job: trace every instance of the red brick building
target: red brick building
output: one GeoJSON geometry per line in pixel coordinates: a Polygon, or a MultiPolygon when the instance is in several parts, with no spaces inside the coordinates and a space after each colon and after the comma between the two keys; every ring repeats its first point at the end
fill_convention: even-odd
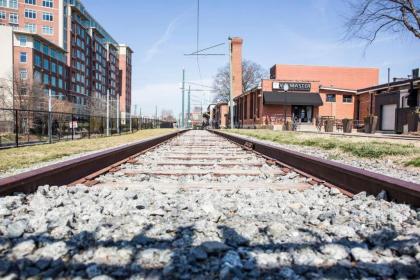
{"type": "MultiPolygon", "coordinates": [[[[270,71],[270,79],[263,79],[258,87],[246,92],[242,92],[242,80],[237,78],[243,70],[233,63],[235,114],[235,124],[239,127],[257,127],[283,125],[285,121],[296,120],[302,123],[314,124],[317,118],[328,117],[339,119],[349,118],[354,120],[357,89],[377,85],[379,77],[379,70],[375,68],[364,68],[294,65],[275,64],[270,71]]],[[[240,48],[242,41],[241,39],[236,48],[233,48],[233,61],[242,60],[240,48]]]]}

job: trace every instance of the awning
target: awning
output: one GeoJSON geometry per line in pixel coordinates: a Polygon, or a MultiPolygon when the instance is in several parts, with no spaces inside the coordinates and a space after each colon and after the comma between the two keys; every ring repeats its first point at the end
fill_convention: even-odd
{"type": "Polygon", "coordinates": [[[323,102],[319,94],[320,93],[313,93],[291,92],[263,92],[264,104],[267,105],[306,105],[319,106],[323,105],[323,102]]]}

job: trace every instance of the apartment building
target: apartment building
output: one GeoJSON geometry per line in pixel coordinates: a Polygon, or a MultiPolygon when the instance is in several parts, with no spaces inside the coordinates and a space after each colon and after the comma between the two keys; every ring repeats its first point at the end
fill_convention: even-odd
{"type": "MultiPolygon", "coordinates": [[[[53,96],[64,98],[73,104],[74,112],[83,113],[99,114],[104,113],[108,94],[111,108],[121,108],[121,116],[128,117],[131,111],[131,59],[133,52],[128,46],[120,44],[102,27],[86,9],[80,0],[0,0],[0,28],[4,30],[11,29],[15,37],[13,47],[14,58],[10,70],[2,70],[3,80],[20,71],[21,65],[20,58],[22,51],[19,45],[20,40],[37,41],[53,50],[53,55],[60,54],[60,63],[64,61],[63,76],[40,79],[45,89],[52,89],[58,93],[53,96]],[[54,87],[54,80],[58,84],[62,79],[63,88],[54,87]]],[[[30,78],[35,78],[38,58],[28,53],[26,68],[35,70],[27,72],[30,78]]],[[[40,65],[41,76],[54,70],[52,67],[57,64],[54,60],[47,65],[40,65]]],[[[9,32],[0,32],[0,41],[5,42],[5,36],[10,36],[9,32]]],[[[1,61],[8,60],[5,54],[0,54],[1,61]]],[[[33,52],[38,55],[38,50],[34,47],[33,52]]],[[[45,55],[42,51],[43,47],[41,47],[41,54],[45,55]]]]}

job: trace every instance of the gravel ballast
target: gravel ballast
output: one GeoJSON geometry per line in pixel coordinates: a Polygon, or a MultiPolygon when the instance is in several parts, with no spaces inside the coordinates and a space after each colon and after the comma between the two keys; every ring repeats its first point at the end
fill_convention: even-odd
{"type": "MultiPolygon", "coordinates": [[[[156,170],[159,159],[184,149],[170,144],[181,144],[182,137],[138,157],[138,164],[125,164],[120,171],[109,173],[97,179],[99,183],[92,187],[81,185],[70,187],[42,186],[33,194],[21,194],[0,198],[0,278],[11,279],[42,278],[113,279],[354,279],[418,278],[420,274],[420,209],[415,209],[361,193],[350,198],[333,189],[318,185],[299,191],[293,188],[286,191],[265,187],[260,183],[289,185],[306,181],[293,172],[277,176],[268,176],[274,167],[267,164],[262,165],[263,174],[258,176],[228,176],[216,179],[210,176],[170,176],[164,177],[145,175],[126,177],[124,172],[139,169],[156,170]],[[211,188],[188,188],[195,182],[211,188]],[[226,189],[210,189],[217,184],[229,185],[226,189]]],[[[188,132],[189,144],[194,145],[209,132],[188,132]]],[[[243,162],[251,163],[262,159],[242,150],[243,162]]],[[[208,167],[183,168],[175,166],[169,171],[189,171],[208,167]]],[[[234,150],[233,146],[220,139],[224,152],[234,150]]],[[[251,167],[241,166],[247,171],[251,167]]]]}

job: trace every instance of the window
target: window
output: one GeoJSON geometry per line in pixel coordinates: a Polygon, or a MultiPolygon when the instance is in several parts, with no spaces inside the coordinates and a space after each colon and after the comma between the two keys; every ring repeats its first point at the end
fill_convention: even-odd
{"type": "Polygon", "coordinates": [[[18,0],[9,0],[9,8],[16,9],[18,9],[18,0]]]}
{"type": "Polygon", "coordinates": [[[58,87],[61,89],[63,89],[63,81],[60,77],[58,80],[58,87]]]}
{"type": "Polygon", "coordinates": [[[42,6],[46,7],[53,8],[53,0],[43,0],[42,2],[42,6]]]}
{"type": "Polygon", "coordinates": [[[56,63],[52,62],[51,63],[51,71],[54,73],[56,73],[56,65],[57,67],[56,63]]]}
{"type": "Polygon", "coordinates": [[[26,87],[21,87],[20,90],[20,95],[25,96],[28,94],[28,91],[26,87]]]}
{"type": "Polygon", "coordinates": [[[43,66],[45,70],[49,71],[49,61],[46,59],[44,59],[43,62],[43,66]]]}
{"type": "Polygon", "coordinates": [[[41,57],[39,55],[35,55],[34,59],[35,63],[36,66],[41,67],[41,57]]]}
{"type": "Polygon", "coordinates": [[[0,7],[7,7],[7,0],[0,0],[0,7]]]}
{"type": "Polygon", "coordinates": [[[20,69],[20,79],[23,80],[27,80],[28,76],[28,71],[26,69],[22,69],[21,71],[20,69]]]}
{"type": "Polygon", "coordinates": [[[334,94],[327,94],[326,99],[327,102],[336,102],[336,95],[334,94]]]}
{"type": "Polygon", "coordinates": [[[49,84],[49,78],[48,74],[45,74],[44,72],[43,79],[43,84],[49,84]]]}
{"type": "Polygon", "coordinates": [[[41,42],[37,40],[35,40],[34,44],[34,48],[39,51],[41,51],[41,42]]]}
{"type": "Polygon", "coordinates": [[[49,47],[48,46],[43,44],[42,47],[42,51],[45,55],[49,55],[49,47]]]}
{"type": "Polygon", "coordinates": [[[10,23],[14,24],[18,24],[18,15],[16,13],[12,13],[9,15],[9,19],[10,23]]]}
{"type": "Polygon", "coordinates": [[[27,32],[36,33],[36,24],[28,23],[25,24],[25,29],[27,32]]]}
{"type": "Polygon", "coordinates": [[[31,19],[36,19],[36,11],[28,9],[25,9],[25,17],[31,19]]]}
{"type": "Polygon", "coordinates": [[[353,95],[343,95],[343,103],[352,103],[352,98],[353,100],[352,96],[353,95]]]}
{"type": "Polygon", "coordinates": [[[0,19],[6,19],[6,13],[4,11],[0,11],[0,19]]]}
{"type": "Polygon", "coordinates": [[[43,15],[43,20],[46,21],[53,21],[53,14],[51,13],[44,12],[43,15]]]}
{"type": "Polygon", "coordinates": [[[36,5],[36,0],[25,0],[25,4],[27,4],[36,5]]]}
{"type": "Polygon", "coordinates": [[[53,28],[49,26],[43,26],[42,29],[42,33],[45,35],[53,35],[53,28]]]}
{"type": "Polygon", "coordinates": [[[27,37],[22,35],[20,36],[19,37],[20,46],[25,47],[27,43],[27,37]]]}
{"type": "Polygon", "coordinates": [[[51,85],[55,87],[56,87],[56,79],[53,75],[51,78],[51,85]]]}
{"type": "Polygon", "coordinates": [[[35,71],[34,74],[34,80],[38,82],[42,82],[41,81],[42,74],[38,71],[35,71]]]}
{"type": "Polygon", "coordinates": [[[25,52],[21,52],[20,55],[20,63],[27,63],[27,53],[25,52]]]}
{"type": "Polygon", "coordinates": [[[58,71],[59,75],[63,75],[63,68],[60,64],[58,67],[58,71]]]}

